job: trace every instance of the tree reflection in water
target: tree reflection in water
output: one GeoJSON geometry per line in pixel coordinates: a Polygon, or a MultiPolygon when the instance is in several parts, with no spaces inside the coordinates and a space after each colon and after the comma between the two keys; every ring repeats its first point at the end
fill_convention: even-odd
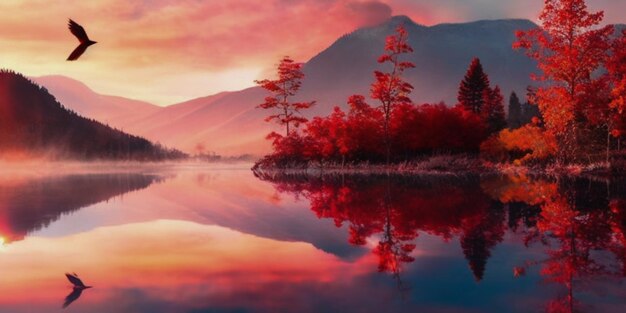
{"type": "Polygon", "coordinates": [[[519,201],[531,205],[538,205],[540,209],[535,219],[535,225],[526,225],[525,241],[527,245],[539,243],[547,247],[544,259],[526,261],[524,267],[541,266],[540,273],[545,281],[559,284],[565,287],[565,292],[547,305],[547,312],[573,312],[583,305],[574,298],[578,290],[591,291],[594,283],[616,277],[624,277],[625,256],[624,251],[624,209],[620,204],[624,195],[619,189],[624,185],[619,182],[613,184],[588,180],[563,178],[556,180],[534,179],[521,175],[516,177],[507,177],[503,179],[517,183],[502,185],[509,186],[494,195],[504,202],[519,201]],[[532,196],[519,190],[527,190],[535,192],[532,196]],[[510,197],[506,194],[518,194],[518,197],[510,197]]]}
{"type": "Polygon", "coordinates": [[[258,177],[273,184],[277,191],[309,200],[312,211],[320,218],[332,219],[338,228],[346,224],[349,234],[348,241],[357,246],[378,240],[371,252],[378,257],[378,271],[392,274],[401,289],[405,288],[400,277],[403,264],[415,261],[416,240],[420,233],[438,236],[448,241],[458,236],[464,256],[476,281],[482,281],[492,251],[503,239],[506,232],[520,234],[523,239],[520,246],[545,245],[545,253],[541,258],[533,260],[521,260],[519,266],[512,269],[516,277],[523,276],[529,268],[538,267],[545,281],[563,286],[564,293],[546,305],[549,312],[572,312],[583,305],[575,300],[576,292],[591,291],[592,284],[616,277],[622,279],[626,274],[626,193],[621,182],[609,182],[562,178],[556,179],[539,178],[522,175],[495,177],[417,177],[394,175],[377,175],[321,176],[257,173],[258,177]]]}

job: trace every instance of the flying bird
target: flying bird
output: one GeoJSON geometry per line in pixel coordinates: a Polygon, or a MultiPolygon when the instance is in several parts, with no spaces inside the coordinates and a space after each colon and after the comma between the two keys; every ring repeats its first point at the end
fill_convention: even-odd
{"type": "Polygon", "coordinates": [[[81,279],[80,279],[76,273],[67,273],[65,274],[68,280],[73,284],[73,288],[76,289],[85,289],[92,288],[92,286],[85,286],[81,279]]]}
{"type": "Polygon", "coordinates": [[[71,293],[67,295],[65,299],[62,307],[65,308],[66,308],[72,303],[78,299],[81,295],[84,289],[80,289],[74,288],[71,293]]]}
{"type": "Polygon", "coordinates": [[[63,306],[63,308],[64,308],[68,307],[71,303],[77,300],[85,289],[92,288],[92,286],[85,286],[81,279],[80,279],[76,273],[67,273],[65,274],[68,280],[72,283],[73,287],[72,292],[66,296],[63,306]]]}
{"type": "Polygon", "coordinates": [[[78,59],[86,50],[90,46],[98,42],[90,40],[88,36],[83,27],[71,19],[69,19],[68,27],[71,33],[78,39],[80,43],[70,55],[67,59],[69,61],[73,61],[78,59]]]}

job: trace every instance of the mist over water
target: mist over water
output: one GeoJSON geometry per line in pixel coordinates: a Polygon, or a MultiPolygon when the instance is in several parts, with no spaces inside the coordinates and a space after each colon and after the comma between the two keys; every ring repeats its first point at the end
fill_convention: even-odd
{"type": "Polygon", "coordinates": [[[551,309],[620,312],[624,305],[626,208],[624,182],[518,176],[502,177],[446,177],[265,175],[256,178],[247,164],[129,164],[34,163],[2,168],[0,183],[0,266],[3,270],[3,282],[0,286],[0,312],[58,312],[72,290],[63,273],[76,272],[92,289],[85,290],[65,310],[79,312],[418,312],[541,312],[551,309]]]}

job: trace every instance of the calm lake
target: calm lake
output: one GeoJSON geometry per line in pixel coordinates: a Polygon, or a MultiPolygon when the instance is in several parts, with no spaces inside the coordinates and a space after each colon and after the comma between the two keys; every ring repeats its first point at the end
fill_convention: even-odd
{"type": "Polygon", "coordinates": [[[617,181],[532,177],[518,174],[504,177],[460,177],[346,176],[260,175],[256,177],[245,164],[224,166],[173,165],[135,170],[82,169],[78,171],[16,171],[0,176],[0,269],[0,312],[419,312],[623,312],[626,305],[626,183],[617,181]],[[91,288],[76,294],[64,275],[74,272],[91,288]]]}

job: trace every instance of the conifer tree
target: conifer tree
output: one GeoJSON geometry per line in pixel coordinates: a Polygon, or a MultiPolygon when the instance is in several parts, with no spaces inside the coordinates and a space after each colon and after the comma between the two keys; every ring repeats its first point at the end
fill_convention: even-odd
{"type": "Polygon", "coordinates": [[[512,92],[509,98],[508,113],[508,128],[513,129],[519,128],[522,124],[522,109],[520,100],[516,93],[512,92]]]}
{"type": "Polygon", "coordinates": [[[498,132],[506,127],[506,123],[505,114],[503,103],[503,97],[500,89],[498,85],[494,89],[488,88],[483,92],[483,100],[484,104],[481,110],[481,118],[487,127],[488,133],[490,134],[498,132]]]}
{"type": "Polygon", "coordinates": [[[479,115],[484,104],[484,91],[490,88],[490,84],[488,76],[484,72],[482,65],[478,58],[474,58],[471,63],[467,72],[459,87],[458,98],[459,104],[466,110],[479,115]]]}

